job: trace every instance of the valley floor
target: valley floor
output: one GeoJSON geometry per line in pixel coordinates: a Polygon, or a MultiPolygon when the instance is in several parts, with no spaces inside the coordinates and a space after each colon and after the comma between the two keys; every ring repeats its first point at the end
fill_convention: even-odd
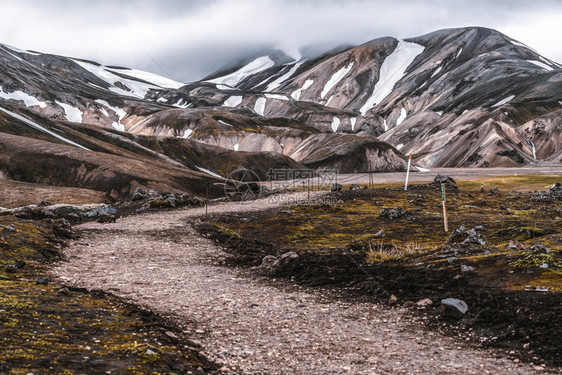
{"type": "MultiPolygon", "coordinates": [[[[519,363],[492,349],[480,349],[426,328],[423,319],[402,308],[373,303],[353,302],[331,298],[319,289],[301,287],[290,282],[263,279],[251,275],[250,271],[221,266],[228,256],[218,245],[194,231],[192,224],[205,215],[205,208],[192,208],[123,217],[110,224],[88,223],[76,227],[81,237],[64,250],[69,258],[52,269],[53,276],[73,286],[107,291],[175,320],[184,327],[186,338],[201,344],[203,353],[222,367],[222,373],[261,374],[393,374],[397,373],[424,374],[492,374],[507,373],[516,374],[545,373],[544,369],[528,363],[519,363]]],[[[219,203],[208,208],[211,214],[256,212],[285,203],[285,199],[273,200],[265,198],[250,202],[219,203]]],[[[307,193],[295,193],[290,198],[305,198],[307,193]]]]}

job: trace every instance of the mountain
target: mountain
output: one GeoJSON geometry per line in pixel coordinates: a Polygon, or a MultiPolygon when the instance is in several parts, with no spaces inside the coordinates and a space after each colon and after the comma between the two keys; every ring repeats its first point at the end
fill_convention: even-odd
{"type": "Polygon", "coordinates": [[[220,195],[224,178],[241,166],[255,171],[259,178],[266,179],[268,169],[336,169],[342,173],[406,170],[406,155],[412,153],[416,165],[427,167],[470,167],[515,166],[562,162],[562,67],[522,44],[494,30],[476,27],[442,30],[403,41],[386,36],[358,46],[348,46],[296,61],[278,50],[263,50],[263,54],[236,61],[202,80],[186,84],[146,72],[79,59],[27,51],[0,44],[0,178],[34,183],[87,188],[106,192],[111,199],[125,199],[137,185],[163,190],[203,194],[207,181],[212,182],[211,194],[220,195]]]}

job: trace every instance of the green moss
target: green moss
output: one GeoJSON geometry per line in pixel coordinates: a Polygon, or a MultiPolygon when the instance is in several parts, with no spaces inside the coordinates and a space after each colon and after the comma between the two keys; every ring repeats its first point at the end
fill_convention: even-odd
{"type": "Polygon", "coordinates": [[[221,233],[229,237],[238,238],[240,238],[240,234],[229,228],[228,227],[216,224],[213,224],[214,227],[221,233]]]}

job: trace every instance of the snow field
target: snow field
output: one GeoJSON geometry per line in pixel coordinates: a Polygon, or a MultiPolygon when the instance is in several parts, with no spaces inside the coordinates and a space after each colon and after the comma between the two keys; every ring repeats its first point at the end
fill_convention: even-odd
{"type": "Polygon", "coordinates": [[[254,75],[275,65],[275,64],[267,55],[262,57],[258,58],[236,71],[232,73],[225,76],[210,80],[207,82],[213,83],[231,86],[234,87],[241,82],[250,75],[254,75]]]}
{"type": "Polygon", "coordinates": [[[361,114],[365,115],[367,111],[380,102],[391,93],[396,83],[404,77],[406,70],[416,57],[424,51],[425,47],[418,44],[399,40],[395,49],[383,62],[380,69],[379,79],[375,86],[371,95],[360,109],[361,114]]]}

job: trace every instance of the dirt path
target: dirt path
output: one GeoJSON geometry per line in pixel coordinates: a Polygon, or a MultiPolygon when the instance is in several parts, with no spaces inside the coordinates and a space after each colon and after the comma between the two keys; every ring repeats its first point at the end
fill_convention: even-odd
{"type": "MultiPolygon", "coordinates": [[[[52,274],[75,286],[105,290],[160,313],[174,316],[181,321],[192,322],[191,337],[201,343],[204,352],[209,358],[222,364],[224,373],[263,374],[391,374],[400,373],[423,374],[525,374],[541,372],[532,365],[519,363],[500,357],[495,351],[471,349],[460,342],[426,330],[422,321],[415,320],[404,310],[373,304],[360,303],[354,304],[328,300],[317,292],[288,285],[284,287],[267,285],[236,270],[215,265],[227,255],[209,240],[201,237],[188,224],[186,220],[204,214],[204,209],[188,209],[125,217],[112,224],[87,223],[78,227],[82,237],[67,248],[68,261],[57,266],[52,274]]],[[[226,203],[210,207],[210,212],[240,212],[264,209],[284,202],[261,199],[250,204],[226,203]]],[[[291,196],[304,198],[303,194],[291,196]]]]}

